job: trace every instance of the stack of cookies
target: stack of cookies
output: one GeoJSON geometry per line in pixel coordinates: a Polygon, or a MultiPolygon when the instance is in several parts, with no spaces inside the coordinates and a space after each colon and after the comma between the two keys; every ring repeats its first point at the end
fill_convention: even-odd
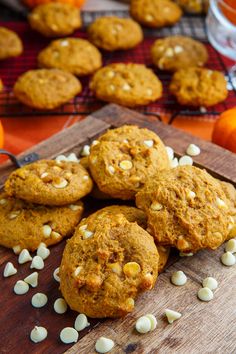
{"type": "Polygon", "coordinates": [[[27,249],[34,252],[39,246],[41,242],[48,246],[58,243],[65,237],[71,236],[80,220],[84,209],[83,204],[80,199],[91,191],[93,183],[87,171],[79,164],[75,162],[71,162],[48,160],[41,160],[18,169],[11,174],[5,184],[5,190],[0,197],[0,218],[2,227],[0,231],[0,244],[6,247],[13,249],[15,253],[20,253],[22,249],[27,249]]]}
{"type": "MultiPolygon", "coordinates": [[[[22,103],[37,109],[54,109],[65,103],[80,93],[82,88],[79,78],[88,75],[93,75],[89,86],[95,96],[102,101],[111,102],[130,107],[150,104],[162,97],[162,84],[157,75],[143,64],[131,63],[113,63],[102,68],[102,54],[100,50],[108,52],[133,49],[143,41],[144,35],[141,25],[152,28],[159,28],[176,24],[181,18],[183,10],[199,12],[206,8],[206,1],[158,0],[130,0],[130,14],[132,18],[121,18],[113,16],[97,18],[87,29],[88,40],[69,36],[76,30],[82,26],[80,11],[68,3],[53,2],[40,5],[33,9],[28,18],[31,28],[44,36],[55,39],[50,44],[38,54],[38,69],[34,69],[22,74],[17,80],[13,89],[15,95],[22,103]]],[[[227,99],[227,90],[226,81],[222,73],[202,68],[208,60],[208,52],[203,44],[191,38],[183,36],[172,36],[156,40],[151,49],[151,58],[154,65],[160,70],[174,72],[170,87],[170,91],[176,98],[179,104],[200,107],[209,107],[227,99]]],[[[21,55],[23,50],[22,43],[16,34],[4,28],[0,28],[0,59],[21,55]]],[[[0,83],[0,90],[4,89],[2,83],[0,83]]]]}

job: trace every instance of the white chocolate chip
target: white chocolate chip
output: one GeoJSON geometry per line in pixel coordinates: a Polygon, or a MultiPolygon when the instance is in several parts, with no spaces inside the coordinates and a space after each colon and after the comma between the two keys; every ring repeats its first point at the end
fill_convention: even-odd
{"type": "Polygon", "coordinates": [[[82,208],[78,205],[72,204],[68,206],[70,207],[69,208],[73,211],[76,211],[82,208]]]}
{"type": "Polygon", "coordinates": [[[124,160],[119,163],[120,168],[124,170],[128,170],[132,169],[133,165],[131,161],[129,160],[124,160]]]}
{"type": "Polygon", "coordinates": [[[172,284],[176,285],[177,286],[181,286],[186,284],[187,280],[187,278],[184,272],[182,271],[177,271],[172,274],[171,279],[172,284]]]}
{"type": "Polygon", "coordinates": [[[7,202],[8,201],[4,198],[3,198],[1,199],[0,200],[0,205],[5,205],[7,202]]]}
{"type": "Polygon", "coordinates": [[[37,287],[38,283],[38,272],[34,272],[28,276],[25,279],[24,277],[24,282],[25,282],[30,285],[34,288],[37,287]]]}
{"type": "Polygon", "coordinates": [[[77,331],[81,331],[90,325],[90,323],[89,323],[86,315],[84,314],[79,314],[76,318],[74,325],[74,327],[77,331]]]}
{"type": "Polygon", "coordinates": [[[41,174],[40,178],[43,179],[49,175],[47,172],[45,172],[41,174]]]}
{"type": "Polygon", "coordinates": [[[40,245],[37,250],[37,256],[41,257],[44,261],[50,254],[50,250],[46,247],[44,245],[40,245]]]}
{"type": "Polygon", "coordinates": [[[173,57],[174,53],[173,49],[171,48],[167,48],[165,52],[165,56],[168,57],[173,57]]]}
{"type": "Polygon", "coordinates": [[[77,277],[80,273],[82,269],[81,265],[80,267],[79,265],[75,270],[74,272],[74,276],[77,277]]]}
{"type": "Polygon", "coordinates": [[[94,233],[88,230],[84,230],[83,233],[83,239],[87,239],[92,237],[94,233]]]}
{"type": "Polygon", "coordinates": [[[130,91],[131,90],[131,86],[127,83],[125,83],[122,87],[123,91],[130,91]]]}
{"type": "Polygon", "coordinates": [[[60,43],[61,46],[64,47],[68,46],[69,44],[68,40],[61,40],[60,43]]]}
{"type": "Polygon", "coordinates": [[[13,247],[13,252],[18,255],[21,251],[21,247],[18,245],[17,245],[13,247]]]}
{"type": "Polygon", "coordinates": [[[147,14],[145,17],[145,19],[148,23],[149,22],[153,21],[154,18],[153,17],[151,14],[147,14]]]}
{"type": "Polygon", "coordinates": [[[170,163],[171,168],[176,168],[179,164],[178,159],[176,158],[174,158],[170,163]]]}
{"type": "Polygon", "coordinates": [[[60,338],[63,343],[68,344],[73,343],[78,341],[79,335],[77,331],[74,328],[70,327],[65,327],[60,333],[60,338]]]}
{"type": "Polygon", "coordinates": [[[159,210],[163,209],[163,205],[157,202],[153,202],[150,207],[152,210],[157,211],[161,211],[159,210]]]}
{"type": "Polygon", "coordinates": [[[27,249],[23,249],[20,253],[18,258],[18,262],[19,264],[23,264],[32,260],[32,258],[28,250],[27,249]]]}
{"type": "Polygon", "coordinates": [[[218,207],[223,209],[227,207],[226,203],[220,198],[218,196],[216,199],[216,203],[218,207]]]}
{"type": "Polygon", "coordinates": [[[200,148],[196,145],[194,144],[190,144],[187,148],[186,153],[191,156],[198,156],[201,152],[200,148]]]}
{"type": "Polygon", "coordinates": [[[89,176],[88,175],[84,175],[83,178],[83,180],[88,180],[89,178],[89,176]]]}
{"type": "Polygon", "coordinates": [[[233,266],[236,262],[236,257],[230,252],[225,252],[221,257],[221,262],[226,266],[233,266]]]}
{"type": "Polygon", "coordinates": [[[147,95],[150,96],[153,94],[153,90],[149,88],[147,90],[147,95]]]}
{"type": "Polygon", "coordinates": [[[111,84],[112,85],[109,85],[110,92],[111,90],[112,92],[115,91],[115,86],[111,84]]]}
{"type": "Polygon", "coordinates": [[[111,165],[108,166],[108,171],[112,174],[116,173],[115,172],[115,168],[111,165]]]}
{"type": "Polygon", "coordinates": [[[3,272],[3,276],[5,277],[9,277],[17,273],[17,270],[11,262],[7,262],[7,264],[6,264],[3,272]]]}
{"type": "Polygon", "coordinates": [[[75,162],[79,163],[80,161],[77,157],[75,153],[70,153],[67,158],[67,161],[74,162],[75,162]]]}
{"type": "Polygon", "coordinates": [[[236,240],[234,239],[229,240],[226,244],[225,249],[226,252],[236,253],[236,240]]]}
{"type": "Polygon", "coordinates": [[[112,78],[115,76],[115,72],[113,71],[108,71],[106,74],[107,77],[112,78]]]}
{"type": "Polygon", "coordinates": [[[46,225],[48,224],[44,225],[43,224],[42,231],[42,232],[45,238],[49,238],[51,234],[52,230],[53,229],[49,226],[51,225],[46,225]]]}
{"type": "Polygon", "coordinates": [[[60,268],[59,267],[55,269],[53,273],[53,278],[58,282],[60,282],[59,272],[60,268]]]}
{"type": "Polygon", "coordinates": [[[192,252],[186,253],[184,252],[180,252],[179,255],[181,257],[190,257],[194,255],[192,252]]]}
{"type": "Polygon", "coordinates": [[[154,144],[154,141],[152,140],[145,140],[144,143],[147,147],[152,148],[154,144]]]}
{"type": "Polygon", "coordinates": [[[212,300],[214,296],[212,290],[211,290],[207,287],[202,287],[204,288],[200,288],[197,294],[198,298],[202,301],[207,302],[212,300]]]}
{"type": "Polygon", "coordinates": [[[36,269],[40,270],[44,268],[44,262],[42,258],[38,256],[34,256],[32,260],[32,262],[30,266],[31,269],[35,268],[36,269]]]}
{"type": "Polygon", "coordinates": [[[81,225],[79,228],[80,231],[83,231],[87,229],[87,224],[83,224],[85,225],[81,225]]]}
{"type": "Polygon", "coordinates": [[[191,165],[193,164],[193,161],[191,157],[186,155],[182,156],[179,160],[179,164],[180,166],[191,165]]]}
{"type": "Polygon", "coordinates": [[[157,326],[157,322],[156,317],[152,314],[148,314],[144,317],[146,317],[150,320],[151,324],[151,331],[153,331],[157,326]]]}
{"type": "Polygon", "coordinates": [[[67,310],[67,306],[68,308],[66,301],[62,298],[58,298],[54,303],[54,308],[55,312],[59,314],[64,314],[67,310]]]}
{"type": "Polygon", "coordinates": [[[20,213],[19,209],[17,212],[17,210],[12,212],[8,215],[8,216],[10,220],[12,220],[16,218],[17,218],[20,213]]]}
{"type": "Polygon", "coordinates": [[[172,324],[175,320],[179,319],[182,315],[181,313],[168,309],[166,309],[165,312],[165,314],[169,323],[172,324]]]}
{"type": "Polygon", "coordinates": [[[68,181],[66,179],[62,178],[60,178],[58,182],[54,182],[52,183],[53,187],[58,188],[56,189],[61,189],[65,188],[68,184],[68,181]]]}
{"type": "Polygon", "coordinates": [[[40,308],[44,307],[47,303],[48,299],[46,295],[42,293],[38,293],[34,294],[31,300],[31,302],[32,306],[36,308],[40,308]]]}
{"type": "Polygon", "coordinates": [[[26,294],[29,290],[29,286],[25,281],[21,280],[20,280],[18,281],[17,281],[14,287],[14,290],[15,294],[20,295],[26,294]]]}
{"type": "Polygon", "coordinates": [[[47,331],[46,328],[39,326],[35,326],[31,332],[30,335],[31,342],[32,340],[34,343],[38,343],[41,342],[46,339],[47,335],[47,331]]]}
{"type": "Polygon", "coordinates": [[[89,156],[90,154],[90,146],[88,145],[84,145],[84,146],[81,152],[80,153],[81,156],[89,156]]]}
{"type": "Polygon", "coordinates": [[[99,142],[98,140],[93,140],[91,144],[91,146],[94,146],[100,143],[99,142]]]}
{"type": "Polygon", "coordinates": [[[181,53],[182,51],[183,53],[183,47],[182,46],[176,45],[174,48],[174,52],[177,54],[181,53]]]}
{"type": "Polygon", "coordinates": [[[218,287],[218,283],[216,279],[212,277],[206,277],[203,281],[202,283],[203,287],[209,288],[210,290],[214,290],[218,287]]]}
{"type": "Polygon", "coordinates": [[[143,316],[139,318],[136,322],[135,327],[137,331],[138,332],[142,334],[149,333],[147,332],[151,331],[151,322],[149,318],[145,316],[143,316]]]}
{"type": "Polygon", "coordinates": [[[96,341],[95,348],[98,353],[109,353],[107,352],[111,351],[115,344],[114,344],[113,340],[110,339],[105,337],[101,337],[96,341]]]}
{"type": "Polygon", "coordinates": [[[171,162],[174,158],[174,151],[171,147],[167,146],[165,146],[168,157],[171,162]]]}
{"type": "Polygon", "coordinates": [[[67,161],[67,157],[64,155],[60,155],[55,158],[55,159],[57,162],[66,161],[67,161]]]}
{"type": "Polygon", "coordinates": [[[194,199],[196,197],[196,193],[194,191],[188,190],[187,193],[187,198],[190,199],[194,199]]]}
{"type": "Polygon", "coordinates": [[[51,235],[54,239],[58,239],[62,237],[61,236],[58,232],[52,231],[51,235]]]}

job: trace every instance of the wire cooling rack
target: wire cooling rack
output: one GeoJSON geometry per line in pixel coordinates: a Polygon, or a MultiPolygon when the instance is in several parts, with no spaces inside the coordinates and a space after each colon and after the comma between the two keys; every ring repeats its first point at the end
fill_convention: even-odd
{"type": "MultiPolygon", "coordinates": [[[[227,109],[236,105],[236,88],[230,80],[227,68],[231,63],[221,56],[207,41],[204,18],[199,16],[184,16],[177,25],[159,30],[145,30],[145,40],[139,46],[132,50],[111,52],[112,53],[103,52],[104,65],[114,62],[129,62],[142,63],[153,69],[162,82],[164,88],[163,97],[156,102],[144,107],[137,108],[138,111],[148,114],[154,114],[158,116],[164,114],[169,116],[171,123],[179,114],[190,116],[207,114],[209,119],[214,119],[214,116],[227,109]],[[155,39],[161,37],[168,36],[175,34],[180,34],[190,36],[205,43],[209,53],[209,60],[207,64],[208,68],[222,71],[228,79],[229,95],[226,101],[211,108],[206,111],[201,109],[192,109],[178,105],[174,97],[169,93],[168,89],[171,78],[171,74],[159,70],[152,66],[150,55],[150,48],[155,39]]],[[[49,112],[45,111],[34,110],[23,105],[17,101],[12,92],[13,85],[19,75],[28,70],[37,68],[37,54],[49,43],[49,39],[43,37],[30,29],[27,23],[23,22],[8,22],[4,24],[18,33],[22,39],[24,44],[24,52],[21,57],[9,59],[0,63],[0,76],[4,83],[5,89],[0,95],[0,116],[5,117],[28,116],[44,116],[55,115],[59,116],[88,114],[102,107],[105,103],[97,100],[89,89],[89,78],[82,78],[83,92],[71,101],[58,109],[49,112]]],[[[97,17],[115,13],[103,12],[95,13],[83,12],[84,25],[90,23],[97,17]]],[[[86,38],[86,30],[79,30],[74,35],[75,37],[86,38]]],[[[128,12],[116,12],[115,15],[122,17],[128,16],[128,12]]]]}

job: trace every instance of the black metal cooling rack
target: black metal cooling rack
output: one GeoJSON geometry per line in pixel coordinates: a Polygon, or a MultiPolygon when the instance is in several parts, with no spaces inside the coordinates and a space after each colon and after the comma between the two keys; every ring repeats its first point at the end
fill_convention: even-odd
{"type": "MultiPolygon", "coordinates": [[[[162,29],[156,30],[145,29],[145,41],[136,48],[132,50],[124,51],[118,51],[110,53],[103,53],[104,61],[104,65],[114,62],[132,62],[143,63],[154,70],[162,82],[164,89],[163,97],[156,102],[144,107],[136,108],[142,113],[155,115],[157,118],[161,119],[162,114],[168,115],[170,124],[178,115],[187,116],[200,116],[207,115],[208,119],[212,119],[221,112],[236,105],[236,87],[230,79],[227,66],[231,63],[224,58],[208,43],[204,17],[198,16],[185,16],[173,27],[167,27],[162,29]],[[171,77],[169,73],[161,71],[153,67],[150,58],[150,47],[155,38],[168,36],[177,34],[186,35],[202,41],[207,46],[209,54],[209,60],[207,64],[208,68],[222,71],[228,79],[229,95],[226,101],[211,108],[206,111],[204,108],[198,109],[192,109],[187,107],[179,106],[173,96],[168,92],[168,88],[171,77]]],[[[12,59],[0,65],[0,75],[5,85],[5,91],[0,94],[0,116],[5,117],[28,116],[47,116],[86,115],[102,107],[104,103],[97,100],[88,88],[89,78],[82,79],[83,92],[73,100],[56,110],[50,111],[40,111],[29,108],[19,103],[14,97],[12,93],[12,87],[17,77],[22,73],[26,71],[37,67],[36,59],[38,52],[48,44],[48,39],[43,38],[34,32],[30,31],[27,24],[23,22],[15,22],[6,24],[18,32],[23,39],[25,47],[25,51],[22,58],[18,60],[12,59]]],[[[124,11],[119,11],[111,12],[108,11],[104,12],[83,12],[83,20],[85,25],[90,23],[100,16],[109,15],[114,15],[122,17],[128,17],[128,12],[124,11]]],[[[86,39],[86,33],[84,29],[75,33],[75,35],[86,39]]]]}

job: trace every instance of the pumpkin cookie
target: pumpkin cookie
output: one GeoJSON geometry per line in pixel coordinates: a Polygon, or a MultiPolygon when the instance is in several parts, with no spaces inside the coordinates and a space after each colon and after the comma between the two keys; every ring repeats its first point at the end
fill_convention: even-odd
{"type": "Polygon", "coordinates": [[[224,101],[227,97],[228,93],[227,88],[227,84],[226,80],[224,76],[221,72],[217,71],[213,71],[208,69],[198,68],[189,68],[185,69],[182,69],[174,73],[170,86],[170,90],[172,94],[176,96],[177,100],[181,105],[197,106],[206,106],[204,107],[212,106],[220,102],[224,101]]]}
{"type": "Polygon", "coordinates": [[[69,236],[73,233],[75,226],[79,223],[83,210],[83,204],[79,201],[74,204],[61,207],[51,207],[41,206],[25,202],[8,196],[4,193],[0,193],[0,244],[5,247],[12,248],[18,253],[25,248],[31,251],[35,251],[41,242],[45,243],[48,246],[55,244],[62,240],[65,237],[69,236]]]}
{"type": "Polygon", "coordinates": [[[97,220],[90,216],[82,221],[76,229],[74,236],[68,241],[63,254],[62,262],[60,268],[60,288],[63,296],[71,309],[95,318],[111,317],[112,318],[123,316],[130,312],[134,309],[135,300],[139,293],[153,288],[157,277],[158,269],[158,253],[153,239],[148,233],[135,223],[129,222],[122,214],[112,215],[107,215],[106,213],[97,220]]]}
{"type": "Polygon", "coordinates": [[[88,31],[89,39],[92,43],[98,47],[109,51],[120,50],[124,50],[132,48],[138,45],[143,39],[143,34],[140,25],[131,19],[120,18],[113,16],[107,17],[101,17],[97,19],[89,26],[88,31]]]}
{"type": "Polygon", "coordinates": [[[227,239],[232,222],[232,216],[234,212],[232,205],[225,194],[221,186],[221,183],[210,175],[204,170],[191,166],[180,166],[173,169],[161,171],[152,179],[149,179],[145,187],[136,196],[136,203],[139,208],[146,212],[148,219],[148,230],[160,244],[173,246],[184,252],[196,252],[201,249],[205,248],[216,249],[227,239]]]}
{"type": "Polygon", "coordinates": [[[79,164],[75,162],[48,160],[40,160],[20,168],[11,173],[11,174],[5,183],[5,190],[8,195],[16,197],[34,203],[48,205],[64,205],[73,203],[87,194],[91,191],[93,183],[87,171],[79,164]]]}
{"type": "Polygon", "coordinates": [[[169,160],[164,145],[158,136],[153,132],[147,129],[141,129],[136,126],[123,126],[114,130],[110,130],[98,139],[99,143],[91,147],[89,158],[89,168],[92,175],[100,190],[115,198],[125,199],[134,199],[135,195],[143,186],[148,179],[152,179],[157,172],[162,169],[169,168],[169,160]]]}
{"type": "Polygon", "coordinates": [[[80,13],[79,9],[69,4],[56,2],[50,2],[52,3],[43,4],[35,7],[28,17],[29,22],[32,28],[47,37],[55,37],[66,36],[71,34],[77,29],[81,27],[81,20],[80,13]]]}
{"type": "Polygon", "coordinates": [[[57,69],[40,69],[29,71],[21,75],[17,80],[15,84],[13,89],[14,93],[18,100],[27,105],[34,108],[41,109],[53,109],[67,102],[75,96],[81,92],[82,88],[79,80],[71,74],[57,69]]]}
{"type": "Polygon", "coordinates": [[[49,46],[39,53],[38,60],[39,66],[45,68],[55,68],[64,70],[70,72],[75,75],[80,76],[88,75],[93,73],[102,66],[102,58],[100,53],[96,47],[86,40],[77,38],[66,38],[64,39],[59,39],[51,42],[49,46]]]}
{"type": "Polygon", "coordinates": [[[130,11],[131,16],[140,23],[146,26],[154,28],[158,28],[166,26],[173,25],[180,20],[182,14],[182,10],[177,4],[172,1],[168,0],[131,0],[130,11]]]}
{"type": "Polygon", "coordinates": [[[175,1],[185,12],[190,13],[198,14],[201,13],[207,13],[209,5],[209,0],[175,0],[175,1]]]}
{"type": "Polygon", "coordinates": [[[90,87],[96,97],[104,101],[115,103],[125,106],[132,107],[139,105],[146,105],[157,100],[162,94],[162,85],[160,81],[152,71],[141,64],[135,64],[131,63],[127,64],[121,63],[117,63],[106,66],[96,72],[90,83],[90,87]]]}
{"type": "Polygon", "coordinates": [[[206,47],[200,42],[189,37],[179,36],[173,36],[167,37],[163,39],[159,39],[155,41],[151,49],[151,55],[153,63],[160,69],[165,70],[172,71],[176,71],[180,69],[185,69],[189,67],[203,66],[208,60],[208,55],[206,47]]]}
{"type": "Polygon", "coordinates": [[[4,27],[0,27],[0,60],[6,59],[10,57],[16,57],[22,54],[23,50],[23,45],[21,40],[18,35],[14,32],[4,27]]]}

